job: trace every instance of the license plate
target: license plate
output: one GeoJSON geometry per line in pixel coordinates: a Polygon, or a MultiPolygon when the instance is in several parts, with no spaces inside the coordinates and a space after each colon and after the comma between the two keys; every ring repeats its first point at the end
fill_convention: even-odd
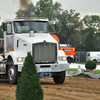
{"type": "Polygon", "coordinates": [[[40,72],[47,72],[51,71],[51,68],[42,68],[41,67],[40,72]]]}

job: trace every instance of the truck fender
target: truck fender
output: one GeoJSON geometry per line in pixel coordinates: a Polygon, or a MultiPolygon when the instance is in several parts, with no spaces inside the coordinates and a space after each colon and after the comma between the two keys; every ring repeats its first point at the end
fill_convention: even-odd
{"type": "Polygon", "coordinates": [[[17,59],[18,57],[22,57],[25,58],[27,54],[21,52],[15,51],[11,52],[10,51],[8,56],[7,54],[7,60],[8,62],[11,58],[13,61],[14,65],[23,64],[23,62],[18,62],[17,59]]]}
{"type": "Polygon", "coordinates": [[[63,61],[61,61],[60,62],[59,57],[66,57],[66,56],[63,50],[58,50],[58,63],[68,63],[67,60],[63,61]]]}
{"type": "Polygon", "coordinates": [[[66,56],[63,50],[58,50],[58,57],[61,56],[66,56]]]}

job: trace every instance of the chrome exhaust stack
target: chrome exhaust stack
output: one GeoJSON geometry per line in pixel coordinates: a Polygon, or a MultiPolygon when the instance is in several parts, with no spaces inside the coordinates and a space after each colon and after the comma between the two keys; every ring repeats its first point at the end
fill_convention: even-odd
{"type": "Polygon", "coordinates": [[[34,37],[34,30],[30,30],[30,34],[29,37],[34,37]]]}

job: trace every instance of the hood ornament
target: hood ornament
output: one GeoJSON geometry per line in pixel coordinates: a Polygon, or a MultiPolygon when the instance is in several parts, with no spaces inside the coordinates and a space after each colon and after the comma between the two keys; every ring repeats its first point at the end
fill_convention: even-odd
{"type": "Polygon", "coordinates": [[[43,41],[44,45],[46,45],[46,41],[45,40],[43,41]]]}

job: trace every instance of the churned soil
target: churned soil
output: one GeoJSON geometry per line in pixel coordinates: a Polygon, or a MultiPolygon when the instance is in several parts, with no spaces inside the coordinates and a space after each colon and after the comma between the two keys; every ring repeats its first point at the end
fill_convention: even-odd
{"type": "MultiPolygon", "coordinates": [[[[40,79],[41,85],[43,89],[44,93],[44,100],[100,100],[100,79],[94,79],[86,77],[82,77],[82,76],[80,77],[66,77],[65,82],[62,84],[57,85],[57,84],[54,83],[52,78],[42,78],[40,79]]],[[[11,85],[7,80],[1,79],[0,80],[0,100],[2,100],[2,98],[7,98],[11,100],[15,100],[16,99],[15,97],[16,85],[11,85]]]]}

